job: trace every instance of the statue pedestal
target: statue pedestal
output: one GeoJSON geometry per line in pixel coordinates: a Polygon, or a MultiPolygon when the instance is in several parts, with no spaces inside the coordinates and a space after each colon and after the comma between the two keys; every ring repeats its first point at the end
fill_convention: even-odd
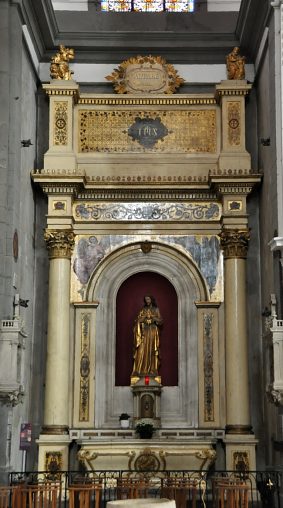
{"type": "Polygon", "coordinates": [[[146,376],[134,377],[131,378],[131,382],[134,400],[134,413],[133,418],[135,423],[139,420],[144,418],[152,420],[153,425],[157,428],[161,426],[160,411],[160,403],[162,386],[161,385],[161,377],[146,376]]]}

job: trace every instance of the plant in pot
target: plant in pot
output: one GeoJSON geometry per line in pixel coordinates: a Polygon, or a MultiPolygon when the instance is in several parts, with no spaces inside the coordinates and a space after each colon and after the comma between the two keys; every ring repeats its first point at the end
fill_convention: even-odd
{"type": "Polygon", "coordinates": [[[143,439],[151,439],[154,431],[155,431],[155,428],[151,420],[147,419],[141,419],[143,420],[139,420],[136,424],[136,428],[135,429],[137,434],[139,434],[140,438],[143,439]]]}
{"type": "Polygon", "coordinates": [[[121,428],[122,428],[126,429],[129,428],[130,419],[130,415],[129,415],[126,413],[122,413],[119,418],[121,428]]]}

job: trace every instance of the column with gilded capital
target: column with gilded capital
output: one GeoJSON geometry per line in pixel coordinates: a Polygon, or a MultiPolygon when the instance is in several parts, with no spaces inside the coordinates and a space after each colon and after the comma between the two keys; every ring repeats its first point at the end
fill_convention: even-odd
{"type": "Polygon", "coordinates": [[[50,230],[46,229],[45,238],[49,255],[50,262],[49,275],[49,288],[48,329],[47,350],[46,379],[43,433],[50,434],[63,434],[68,432],[69,414],[69,407],[68,403],[69,395],[69,323],[70,319],[69,315],[70,303],[70,260],[72,251],[74,244],[74,233],[69,230],[50,230]]]}
{"type": "Polygon", "coordinates": [[[221,243],[224,252],[225,298],[225,320],[226,354],[226,433],[237,434],[248,434],[251,432],[249,396],[248,353],[247,318],[246,295],[246,259],[250,235],[248,230],[236,230],[224,229],[220,235],[221,243]]]}

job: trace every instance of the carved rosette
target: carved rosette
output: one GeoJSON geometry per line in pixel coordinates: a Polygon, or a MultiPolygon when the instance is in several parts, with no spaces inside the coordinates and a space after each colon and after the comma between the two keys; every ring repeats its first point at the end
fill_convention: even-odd
{"type": "Polygon", "coordinates": [[[250,234],[249,230],[224,230],[219,234],[221,246],[224,252],[224,259],[235,258],[241,258],[245,259],[247,256],[248,246],[250,238],[250,234]]]}
{"type": "Polygon", "coordinates": [[[48,230],[48,228],[45,232],[44,237],[49,255],[49,259],[60,258],[66,258],[70,259],[71,257],[75,242],[75,236],[73,232],[69,230],[48,230]]]}

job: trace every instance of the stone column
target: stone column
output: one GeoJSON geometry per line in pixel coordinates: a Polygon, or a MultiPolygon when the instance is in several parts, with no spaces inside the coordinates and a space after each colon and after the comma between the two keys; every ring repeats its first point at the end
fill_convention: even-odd
{"type": "Polygon", "coordinates": [[[220,235],[221,243],[224,252],[225,302],[225,324],[226,348],[226,433],[231,434],[247,434],[251,433],[249,398],[248,353],[246,291],[245,285],[246,277],[246,258],[250,234],[248,230],[226,230],[224,229],[220,235]]]}
{"type": "Polygon", "coordinates": [[[70,362],[69,355],[69,324],[70,318],[69,314],[70,304],[70,260],[72,251],[74,244],[74,233],[70,230],[46,230],[45,237],[50,260],[49,279],[49,289],[48,328],[47,351],[46,374],[45,403],[43,433],[50,434],[63,434],[68,432],[69,414],[69,366],[70,362]]]}

